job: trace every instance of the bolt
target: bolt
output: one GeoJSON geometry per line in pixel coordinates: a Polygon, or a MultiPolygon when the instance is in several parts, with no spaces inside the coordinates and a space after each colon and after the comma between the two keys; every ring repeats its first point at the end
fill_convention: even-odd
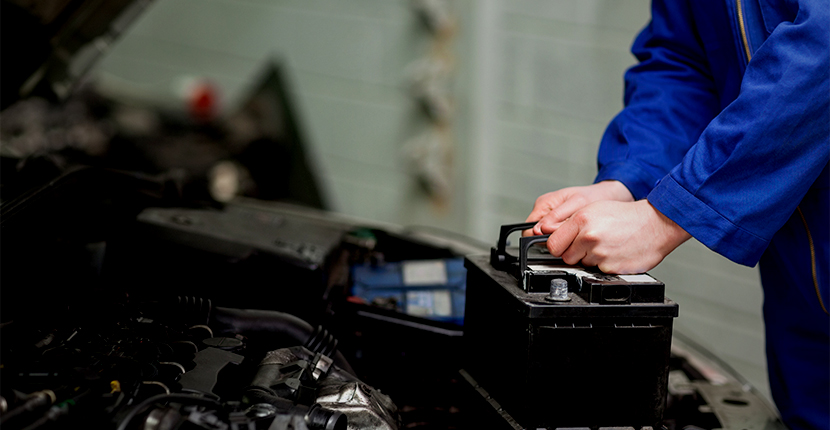
{"type": "Polygon", "coordinates": [[[571,300],[568,294],[568,284],[566,280],[559,278],[551,280],[550,287],[550,294],[546,298],[546,300],[559,302],[571,300]]]}

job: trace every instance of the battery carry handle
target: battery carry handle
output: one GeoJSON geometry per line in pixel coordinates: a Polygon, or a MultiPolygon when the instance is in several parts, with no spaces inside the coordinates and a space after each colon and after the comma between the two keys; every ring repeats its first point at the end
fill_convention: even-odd
{"type": "Polygon", "coordinates": [[[515,263],[519,262],[519,272],[515,274],[520,279],[527,268],[527,263],[529,259],[527,255],[529,247],[534,244],[539,242],[546,241],[549,235],[525,237],[520,238],[519,254],[518,258],[507,253],[507,240],[510,234],[514,232],[529,229],[536,225],[535,221],[523,223],[502,225],[500,229],[499,239],[495,248],[491,248],[491,265],[499,270],[512,272],[516,266],[510,267],[515,263]]]}
{"type": "Polygon", "coordinates": [[[503,225],[500,227],[500,231],[499,238],[497,246],[497,252],[502,255],[506,253],[507,239],[511,233],[516,231],[529,229],[536,225],[536,222],[528,222],[524,223],[503,225]]]}
{"type": "Polygon", "coordinates": [[[544,235],[525,237],[521,237],[519,244],[519,276],[523,279],[525,271],[527,270],[528,256],[528,252],[530,247],[535,244],[542,242],[546,242],[550,236],[550,234],[546,234],[548,235],[544,235]]]}

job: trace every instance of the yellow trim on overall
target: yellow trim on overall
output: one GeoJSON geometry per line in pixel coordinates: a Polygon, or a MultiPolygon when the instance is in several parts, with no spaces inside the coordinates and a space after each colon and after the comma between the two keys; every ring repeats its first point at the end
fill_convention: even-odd
{"type": "Polygon", "coordinates": [[[738,22],[742,41],[745,51],[747,62],[751,61],[751,53],[748,42],[744,20],[741,0],[736,0],[738,18],[738,22]]]}
{"type": "Polygon", "coordinates": [[[818,298],[819,303],[824,313],[829,314],[827,309],[820,294],[819,283],[818,285],[817,274],[815,248],[811,233],[804,215],[800,207],[797,207],[797,212],[799,215],[805,228],[810,248],[812,276],[815,290],[818,298]]]}

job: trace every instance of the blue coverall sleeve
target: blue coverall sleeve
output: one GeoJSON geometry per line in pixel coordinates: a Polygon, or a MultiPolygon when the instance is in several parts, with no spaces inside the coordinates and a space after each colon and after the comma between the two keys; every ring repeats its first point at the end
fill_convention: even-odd
{"type": "Polygon", "coordinates": [[[787,221],[830,160],[830,25],[830,1],[800,1],[794,21],[779,24],[754,54],[743,77],[740,93],[707,127],[679,164],[647,196],[653,206],[711,249],[740,264],[756,265],[773,236],[787,221]]]}
{"type": "Polygon", "coordinates": [[[640,62],[625,73],[625,107],[609,124],[602,139],[598,156],[599,171],[595,182],[611,179],[622,181],[637,200],[645,198],[659,180],[678,164],[719,110],[719,101],[701,42],[697,39],[688,2],[668,2],[654,1],[652,5],[652,19],[635,40],[631,50],[640,62]]]}
{"type": "Polygon", "coordinates": [[[773,236],[788,219],[830,159],[828,133],[830,94],[828,53],[830,10],[827,0],[803,1],[798,3],[794,21],[779,24],[755,53],[744,74],[739,96],[721,111],[713,81],[688,11],[678,2],[664,3],[654,0],[652,22],[639,36],[632,50],[642,62],[626,74],[626,108],[611,124],[601,144],[599,157],[600,171],[597,180],[616,179],[624,183],[637,199],[647,196],[651,204],[711,249],[738,263],[752,265],[757,263],[773,236]]]}

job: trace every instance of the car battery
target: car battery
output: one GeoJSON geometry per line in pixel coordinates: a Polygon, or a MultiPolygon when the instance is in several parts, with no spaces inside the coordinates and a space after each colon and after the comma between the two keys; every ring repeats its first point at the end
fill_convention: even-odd
{"type": "Polygon", "coordinates": [[[664,297],[665,284],[647,275],[607,275],[595,268],[568,265],[542,247],[548,236],[521,237],[517,249],[506,247],[509,233],[531,228],[533,223],[503,225],[498,243],[489,256],[470,256],[464,262],[468,270],[464,342],[468,354],[462,374],[513,428],[614,427],[657,427],[665,408],[673,317],[678,316],[678,305],[664,297]]]}

